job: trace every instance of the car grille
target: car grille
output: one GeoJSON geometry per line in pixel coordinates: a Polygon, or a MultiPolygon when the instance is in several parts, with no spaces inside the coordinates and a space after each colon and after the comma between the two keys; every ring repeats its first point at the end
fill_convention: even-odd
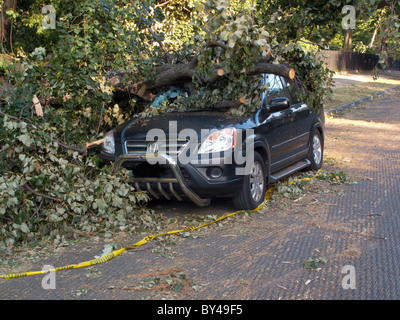
{"type": "MultiPolygon", "coordinates": [[[[169,141],[161,141],[159,140],[156,142],[158,146],[158,151],[154,152],[153,150],[149,150],[150,152],[159,153],[164,153],[174,158],[176,158],[180,152],[184,149],[188,141],[187,140],[177,141],[173,143],[169,143],[169,141]]],[[[131,154],[139,152],[140,153],[146,153],[148,150],[148,146],[155,142],[143,140],[127,140],[125,144],[127,153],[131,154]]]]}
{"type": "MultiPolygon", "coordinates": [[[[148,191],[154,198],[158,199],[162,197],[167,199],[174,198],[178,199],[180,201],[186,197],[185,193],[181,188],[169,165],[156,163],[155,164],[151,164],[144,160],[139,161],[126,161],[123,166],[132,172],[131,182],[138,191],[148,191]]],[[[127,154],[145,154],[149,151],[154,153],[165,154],[175,159],[176,159],[180,153],[185,150],[189,140],[176,141],[172,142],[160,140],[156,141],[158,145],[158,149],[156,153],[154,150],[148,150],[148,146],[155,142],[143,140],[126,140],[125,145],[127,154]]],[[[190,183],[191,179],[190,176],[183,166],[179,168],[186,183],[190,183]]]]}
{"type": "MultiPolygon", "coordinates": [[[[145,161],[135,162],[126,162],[124,165],[125,168],[132,171],[133,176],[139,178],[175,178],[169,166],[165,164],[161,165],[157,163],[155,164],[150,164],[145,161]]],[[[190,176],[185,168],[182,165],[179,169],[186,181],[190,181],[190,176]]]]}

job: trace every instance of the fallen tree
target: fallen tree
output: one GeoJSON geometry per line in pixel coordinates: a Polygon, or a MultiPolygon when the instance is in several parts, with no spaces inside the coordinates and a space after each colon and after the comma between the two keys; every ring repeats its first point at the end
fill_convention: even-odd
{"type": "MultiPolygon", "coordinates": [[[[199,24],[205,32],[203,41],[197,44],[197,48],[192,51],[190,58],[182,59],[171,58],[176,52],[172,55],[165,51],[163,56],[168,56],[161,65],[156,63],[147,78],[128,71],[112,71],[106,75],[106,83],[112,88],[114,95],[126,94],[138,96],[147,103],[151,103],[159,91],[171,86],[183,86],[190,89],[190,98],[177,102],[173,107],[183,110],[189,108],[226,108],[235,113],[244,113],[253,110],[260,102],[260,79],[262,74],[271,73],[292,79],[297,75],[294,68],[285,63],[279,53],[273,53],[270,43],[272,42],[270,35],[264,28],[255,24],[249,11],[240,15],[230,14],[229,9],[229,2],[208,0],[204,11],[209,13],[204,23],[204,18],[199,24]],[[171,63],[171,61],[181,61],[178,63],[171,63]]],[[[158,40],[160,47],[165,48],[162,42],[158,40]]],[[[157,112],[164,111],[158,108],[157,112]]]]}
{"type": "MultiPolygon", "coordinates": [[[[154,79],[142,81],[134,78],[136,76],[123,71],[118,72],[114,72],[107,76],[107,80],[116,94],[128,92],[139,97],[149,103],[153,100],[158,89],[175,85],[181,85],[193,88],[192,84],[199,67],[199,55],[195,55],[192,60],[186,63],[169,65],[163,65],[156,68],[156,75],[154,79]]],[[[295,70],[287,65],[270,63],[273,57],[270,52],[264,60],[256,61],[244,74],[245,77],[270,73],[293,79],[295,76],[295,70]]],[[[213,89],[218,88],[218,82],[226,78],[227,71],[218,64],[214,64],[206,76],[201,76],[197,83],[201,88],[212,87],[213,89]]],[[[249,99],[245,94],[244,96],[222,99],[218,101],[213,101],[212,107],[218,109],[237,109],[249,99]]],[[[225,51],[227,47],[224,41],[218,41],[218,47],[220,47],[225,51]]],[[[213,45],[207,44],[206,49],[214,47],[213,45]]]]}
{"type": "MultiPolygon", "coordinates": [[[[154,80],[143,81],[129,78],[135,75],[130,75],[126,72],[118,72],[110,74],[107,79],[116,92],[128,92],[136,95],[149,102],[155,97],[152,91],[164,87],[180,84],[190,83],[195,73],[198,66],[198,60],[196,55],[190,62],[184,64],[170,65],[164,65],[158,68],[159,73],[156,76],[154,80]],[[124,80],[128,75],[128,81],[124,80]]],[[[293,79],[295,76],[295,71],[294,69],[283,64],[274,64],[261,61],[254,64],[254,68],[247,71],[245,74],[249,76],[259,74],[270,73],[293,79]]],[[[217,66],[210,71],[214,76],[203,79],[202,84],[212,84],[225,75],[224,69],[217,66]]]]}

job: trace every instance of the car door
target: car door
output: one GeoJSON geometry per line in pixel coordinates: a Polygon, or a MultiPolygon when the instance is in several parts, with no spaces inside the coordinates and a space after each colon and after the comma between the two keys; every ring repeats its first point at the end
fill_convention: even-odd
{"type": "Polygon", "coordinates": [[[290,164],[290,156],[292,152],[292,142],[295,136],[295,126],[291,118],[292,112],[289,107],[277,110],[271,107],[275,99],[289,99],[288,92],[284,89],[284,84],[279,76],[271,74],[265,74],[263,81],[268,88],[262,96],[263,105],[261,111],[266,116],[260,119],[260,129],[267,141],[270,147],[271,165],[271,173],[272,173],[290,164]]]}
{"type": "Polygon", "coordinates": [[[312,123],[312,111],[304,102],[305,91],[301,84],[296,79],[282,78],[282,82],[285,89],[287,90],[290,101],[290,120],[292,123],[292,129],[294,134],[293,139],[290,143],[290,147],[291,151],[289,156],[296,160],[303,158],[308,151],[308,144],[310,136],[310,130],[312,123]]]}

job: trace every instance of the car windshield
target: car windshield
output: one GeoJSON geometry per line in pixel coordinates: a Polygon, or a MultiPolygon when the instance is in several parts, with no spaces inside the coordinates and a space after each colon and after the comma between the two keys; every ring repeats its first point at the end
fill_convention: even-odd
{"type": "MultiPolygon", "coordinates": [[[[153,101],[150,106],[155,108],[160,109],[170,106],[174,102],[176,98],[181,97],[189,98],[189,93],[191,97],[195,99],[202,96],[201,95],[205,93],[201,91],[196,92],[196,94],[191,94],[188,91],[181,87],[176,86],[172,86],[165,90],[159,93],[153,101]]],[[[269,101],[277,97],[287,96],[286,95],[282,81],[280,77],[274,74],[263,74],[261,81],[261,88],[263,88],[261,96],[261,100],[262,102],[265,98],[269,101]]],[[[198,111],[205,110],[210,111],[210,108],[200,108],[196,109],[189,109],[185,111],[198,111]]],[[[226,108],[216,108],[211,111],[217,111],[226,112],[226,108]]]]}
{"type": "Polygon", "coordinates": [[[170,87],[169,87],[167,91],[164,91],[157,95],[156,97],[151,104],[151,107],[154,107],[159,108],[164,107],[168,105],[179,96],[181,96],[188,97],[188,93],[185,91],[179,88],[172,86],[170,87]]]}

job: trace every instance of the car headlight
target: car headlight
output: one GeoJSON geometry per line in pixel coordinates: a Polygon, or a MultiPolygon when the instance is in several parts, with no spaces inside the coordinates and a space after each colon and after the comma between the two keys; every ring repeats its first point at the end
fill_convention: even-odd
{"type": "Polygon", "coordinates": [[[115,144],[114,137],[114,133],[111,129],[106,135],[104,139],[103,146],[103,151],[110,154],[114,154],[115,152],[115,144]]]}
{"type": "Polygon", "coordinates": [[[230,150],[234,148],[236,143],[236,128],[226,128],[219,130],[211,132],[207,137],[202,143],[200,147],[198,152],[199,154],[215,152],[221,152],[230,150]]]}

